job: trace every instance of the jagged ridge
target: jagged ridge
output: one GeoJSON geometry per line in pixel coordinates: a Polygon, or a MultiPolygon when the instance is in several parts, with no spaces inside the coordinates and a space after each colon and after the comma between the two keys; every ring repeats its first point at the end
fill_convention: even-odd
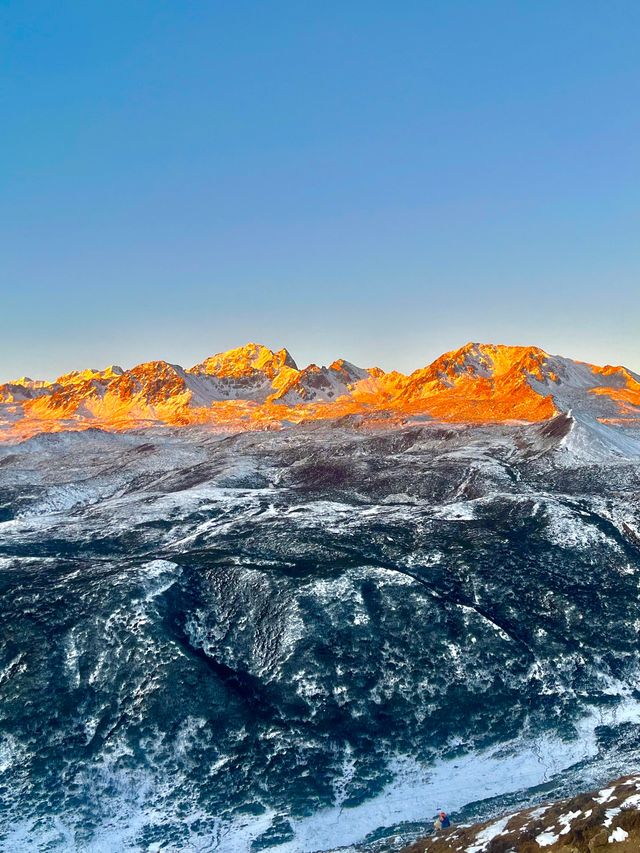
{"type": "Polygon", "coordinates": [[[300,369],[286,348],[276,351],[251,342],[245,346],[216,354],[188,369],[161,360],[144,363],[127,370],[112,365],[104,370],[75,371],[50,382],[22,378],[0,386],[0,438],[26,437],[36,432],[95,427],[112,430],[124,430],[153,424],[180,425],[202,423],[237,428],[257,428],[317,418],[325,419],[354,414],[403,418],[419,416],[443,421],[466,422],[542,421],[572,409],[599,420],[625,425],[640,423],[640,377],[624,367],[599,367],[558,356],[551,356],[539,348],[471,343],[439,357],[433,363],[408,375],[374,368],[364,369],[340,358],[327,367],[312,364],[300,369]]]}

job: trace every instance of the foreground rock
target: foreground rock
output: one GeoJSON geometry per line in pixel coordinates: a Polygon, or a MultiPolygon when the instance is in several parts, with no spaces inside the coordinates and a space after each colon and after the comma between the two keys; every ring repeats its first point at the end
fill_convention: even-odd
{"type": "Polygon", "coordinates": [[[453,827],[448,831],[421,840],[405,848],[401,853],[512,853],[537,853],[540,849],[552,853],[592,853],[606,849],[620,853],[637,853],[640,849],[640,774],[620,778],[606,788],[530,809],[524,810],[469,827],[453,827]]]}

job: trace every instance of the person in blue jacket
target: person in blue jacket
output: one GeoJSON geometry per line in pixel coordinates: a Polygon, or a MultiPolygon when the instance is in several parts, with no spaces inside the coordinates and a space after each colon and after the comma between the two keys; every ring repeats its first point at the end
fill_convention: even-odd
{"type": "Polygon", "coordinates": [[[441,810],[438,814],[437,818],[434,822],[434,828],[436,831],[449,828],[451,825],[449,817],[445,811],[441,810]]]}

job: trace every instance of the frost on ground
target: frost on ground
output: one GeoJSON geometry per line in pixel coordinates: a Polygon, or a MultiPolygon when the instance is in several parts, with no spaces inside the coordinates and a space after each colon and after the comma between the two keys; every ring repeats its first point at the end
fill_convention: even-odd
{"type": "MultiPolygon", "coordinates": [[[[638,463],[628,454],[603,454],[604,431],[594,438],[583,423],[558,433],[547,424],[473,427],[412,422],[392,429],[342,423],[305,425],[275,433],[213,434],[202,429],[46,435],[0,450],[0,846],[15,851],[216,849],[220,853],[308,853],[348,846],[369,852],[392,835],[395,847],[428,831],[438,806],[454,813],[455,822],[496,821],[504,815],[635,770],[640,760],[640,715],[634,689],[640,675],[640,524],[638,463]]],[[[608,839],[627,815],[615,799],[537,818],[537,833],[569,838],[577,822],[601,815],[608,839]]],[[[506,836],[473,840],[490,848],[506,836]]]]}

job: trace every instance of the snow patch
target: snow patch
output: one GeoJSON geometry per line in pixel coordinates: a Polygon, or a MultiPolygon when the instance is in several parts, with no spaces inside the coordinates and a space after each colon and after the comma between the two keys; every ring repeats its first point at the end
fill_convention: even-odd
{"type": "Polygon", "coordinates": [[[559,837],[557,834],[553,834],[551,831],[547,830],[538,835],[535,839],[540,847],[544,847],[549,846],[557,842],[559,837]]]}
{"type": "Polygon", "coordinates": [[[487,848],[491,840],[503,833],[512,815],[509,815],[498,820],[486,827],[478,833],[475,839],[477,843],[466,849],[466,853],[483,853],[487,848]]]}
{"type": "Polygon", "coordinates": [[[628,837],[628,833],[621,827],[616,827],[613,831],[608,838],[608,843],[619,842],[626,840],[628,837]]]}

